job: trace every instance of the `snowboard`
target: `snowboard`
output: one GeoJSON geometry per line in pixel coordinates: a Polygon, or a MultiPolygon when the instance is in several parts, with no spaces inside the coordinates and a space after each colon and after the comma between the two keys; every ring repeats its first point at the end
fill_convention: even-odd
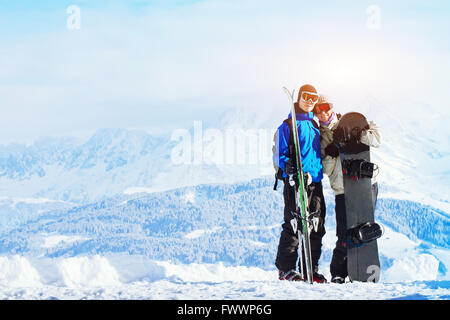
{"type": "Polygon", "coordinates": [[[360,142],[362,130],[370,128],[366,119],[361,113],[351,112],[342,116],[335,132],[335,141],[339,148],[343,174],[347,225],[347,263],[348,275],[351,281],[378,282],[380,274],[380,266],[377,243],[376,239],[380,237],[382,233],[380,227],[374,220],[374,214],[377,195],[377,186],[370,183],[376,165],[370,162],[370,147],[360,142]]]}

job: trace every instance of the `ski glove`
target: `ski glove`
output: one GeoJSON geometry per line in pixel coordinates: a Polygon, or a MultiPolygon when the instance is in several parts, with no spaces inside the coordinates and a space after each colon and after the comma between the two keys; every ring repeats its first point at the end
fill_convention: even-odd
{"type": "Polygon", "coordinates": [[[346,139],[345,136],[344,130],[342,128],[338,128],[333,131],[333,144],[345,142],[346,139]]]}
{"type": "MultiPolygon", "coordinates": [[[[295,159],[288,159],[285,163],[285,173],[296,181],[298,181],[298,173],[295,159]]],[[[310,173],[306,172],[303,175],[305,188],[307,188],[312,182],[312,177],[310,173]]],[[[294,184],[294,180],[289,180],[293,182],[294,184]]]]}
{"type": "Polygon", "coordinates": [[[285,172],[287,176],[292,175],[296,176],[297,174],[297,168],[295,159],[291,159],[290,157],[285,163],[285,172]]]}
{"type": "Polygon", "coordinates": [[[325,149],[325,154],[334,158],[338,157],[339,155],[339,150],[335,143],[330,143],[325,149]]]}

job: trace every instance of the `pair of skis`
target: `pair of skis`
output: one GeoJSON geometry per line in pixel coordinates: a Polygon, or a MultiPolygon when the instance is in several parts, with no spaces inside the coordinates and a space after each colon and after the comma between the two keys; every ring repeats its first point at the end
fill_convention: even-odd
{"type": "MultiPolygon", "coordinates": [[[[301,157],[300,145],[297,126],[296,123],[296,117],[294,97],[295,89],[291,92],[285,87],[282,88],[287,95],[291,104],[291,112],[293,136],[298,177],[299,184],[298,188],[294,187],[296,212],[292,214],[295,216],[291,222],[295,233],[300,231],[297,226],[299,222],[302,227],[300,233],[300,260],[302,278],[305,279],[305,273],[307,281],[311,284],[313,283],[313,272],[311,250],[310,234],[314,226],[314,214],[309,213],[309,208],[307,192],[306,188],[305,188],[303,167],[301,157]],[[304,255],[305,263],[303,263],[303,253],[304,255]]],[[[295,182],[292,176],[289,177],[289,182],[291,186],[295,186],[295,182]]]]}

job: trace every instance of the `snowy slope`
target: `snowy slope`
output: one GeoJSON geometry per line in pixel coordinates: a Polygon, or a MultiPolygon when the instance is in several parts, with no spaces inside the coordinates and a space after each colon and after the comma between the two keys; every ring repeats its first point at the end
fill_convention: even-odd
{"type": "Polygon", "coordinates": [[[76,204],[68,202],[43,198],[25,198],[3,197],[0,200],[0,224],[3,228],[17,226],[34,217],[38,216],[43,213],[52,210],[68,208],[73,206],[76,204]]]}
{"type": "Polygon", "coordinates": [[[114,255],[65,258],[25,258],[20,256],[0,257],[0,298],[5,299],[166,299],[220,300],[241,299],[247,300],[272,299],[278,300],[363,299],[375,300],[390,299],[450,299],[450,281],[441,281],[387,282],[374,284],[350,283],[343,285],[326,284],[313,286],[303,283],[283,282],[276,280],[276,271],[267,271],[253,267],[228,267],[221,264],[197,264],[179,265],[166,262],[153,261],[147,257],[112,254],[114,255]]]}

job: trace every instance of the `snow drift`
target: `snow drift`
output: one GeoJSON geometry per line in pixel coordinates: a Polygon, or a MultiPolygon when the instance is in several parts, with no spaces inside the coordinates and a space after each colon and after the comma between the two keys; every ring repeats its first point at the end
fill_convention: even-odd
{"type": "Polygon", "coordinates": [[[228,267],[222,264],[194,264],[182,265],[153,261],[146,257],[133,255],[114,254],[105,256],[100,255],[66,258],[35,258],[19,256],[0,257],[0,298],[5,299],[213,299],[248,299],[252,300],[265,299],[379,299],[450,299],[450,281],[424,281],[384,283],[373,284],[351,283],[344,285],[327,284],[311,286],[305,283],[294,283],[278,281],[276,270],[268,271],[253,267],[228,267]]]}

